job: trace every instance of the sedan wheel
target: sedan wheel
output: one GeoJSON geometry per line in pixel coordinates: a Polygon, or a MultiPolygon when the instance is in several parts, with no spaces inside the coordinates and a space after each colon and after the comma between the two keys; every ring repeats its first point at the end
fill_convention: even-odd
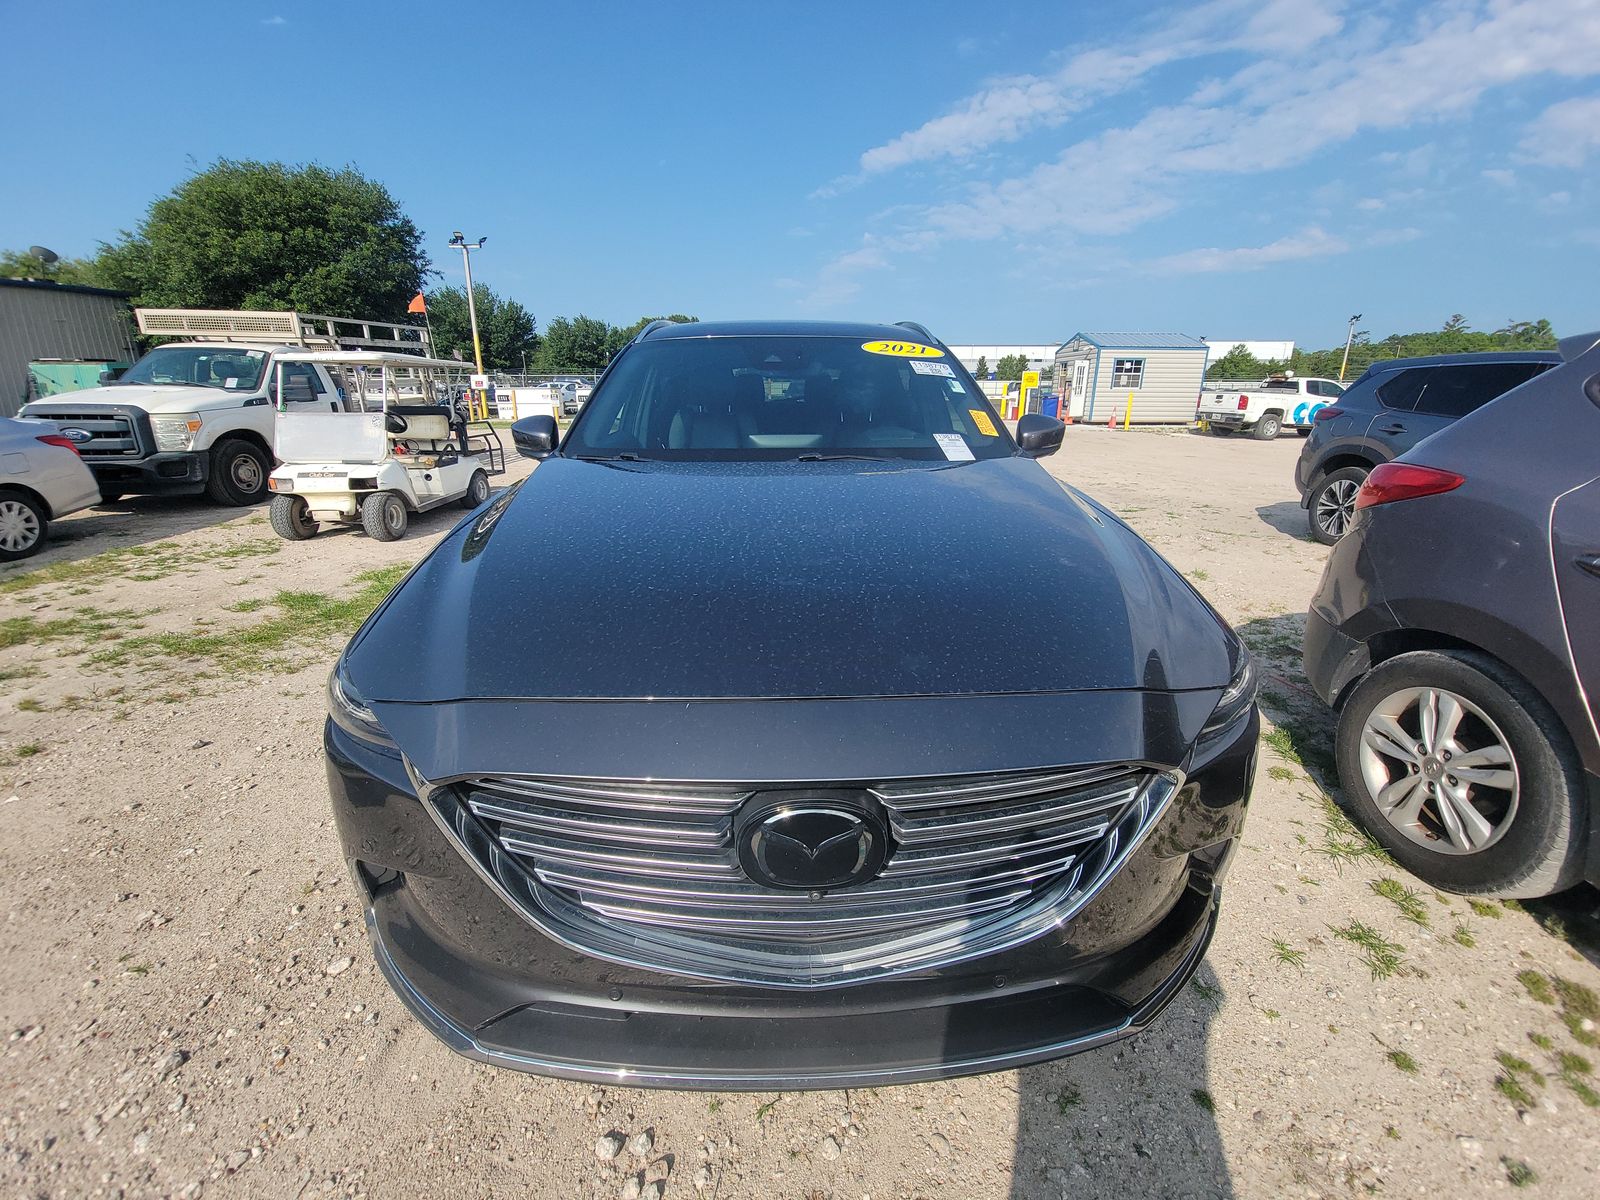
{"type": "Polygon", "coordinates": [[[1342,539],[1355,515],[1355,500],[1368,473],[1365,469],[1350,467],[1331,472],[1314,490],[1308,508],[1310,532],[1317,541],[1327,545],[1331,545],[1342,539]]]}
{"type": "Polygon", "coordinates": [[[1342,704],[1336,742],[1338,769],[1347,802],[1361,822],[1399,864],[1433,886],[1462,893],[1523,897],[1547,895],[1577,882],[1584,870],[1583,772],[1560,720],[1538,693],[1496,659],[1470,651],[1416,651],[1390,658],[1369,671],[1342,704]]]}
{"type": "Polygon", "coordinates": [[[0,495],[0,561],[22,559],[34,554],[42,547],[47,520],[37,504],[22,495],[0,495]]]}

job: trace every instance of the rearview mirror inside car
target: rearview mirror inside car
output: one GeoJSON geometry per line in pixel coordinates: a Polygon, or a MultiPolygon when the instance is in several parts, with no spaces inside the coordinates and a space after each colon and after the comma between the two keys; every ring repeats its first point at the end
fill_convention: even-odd
{"type": "Polygon", "coordinates": [[[555,450],[559,436],[556,420],[550,415],[535,415],[516,420],[511,427],[512,440],[519,454],[536,460],[546,458],[555,450]]]}
{"type": "Polygon", "coordinates": [[[1017,441],[1024,456],[1039,458],[1053,453],[1060,448],[1064,435],[1065,426],[1059,419],[1036,413],[1028,413],[1019,418],[1017,429],[1017,441]]]}

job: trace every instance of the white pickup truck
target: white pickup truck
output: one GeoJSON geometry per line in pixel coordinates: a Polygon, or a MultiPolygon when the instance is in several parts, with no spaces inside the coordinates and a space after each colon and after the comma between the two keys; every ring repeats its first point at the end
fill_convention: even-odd
{"type": "MultiPolygon", "coordinates": [[[[180,339],[156,346],[119,377],[92,389],[56,395],[26,405],[21,415],[52,420],[75,445],[108,502],[126,494],[204,494],[228,506],[255,504],[268,498],[268,478],[274,465],[273,442],[277,383],[276,358],[286,351],[314,347],[336,349],[403,349],[427,356],[430,349],[426,330],[413,326],[293,313],[182,309],[137,309],[140,333],[180,339]]],[[[348,383],[320,365],[294,361],[283,370],[284,403],[297,409],[343,411],[348,383]]]]}
{"type": "Polygon", "coordinates": [[[1346,388],[1332,379],[1301,377],[1287,374],[1272,377],[1253,385],[1224,385],[1202,391],[1197,405],[1196,420],[1210,432],[1223,436],[1246,429],[1260,440],[1273,440],[1285,426],[1293,427],[1301,437],[1309,434],[1317,411],[1335,400],[1346,388]]]}

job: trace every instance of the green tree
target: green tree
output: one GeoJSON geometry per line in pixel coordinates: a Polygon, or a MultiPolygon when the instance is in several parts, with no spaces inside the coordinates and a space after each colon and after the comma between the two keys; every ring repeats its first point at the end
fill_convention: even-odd
{"type": "Polygon", "coordinates": [[[699,318],[683,314],[672,314],[658,317],[647,316],[640,318],[628,326],[609,328],[607,336],[607,361],[619,352],[649,323],[656,320],[665,320],[675,323],[695,323],[699,318]]]}
{"type": "Polygon", "coordinates": [[[1020,380],[1023,373],[1027,368],[1028,362],[1026,356],[1019,354],[1014,354],[1001,357],[997,362],[995,368],[995,372],[997,380],[1020,380]]]}
{"type": "Polygon", "coordinates": [[[1208,380],[1261,380],[1272,374],[1288,369],[1289,364],[1281,360],[1259,360],[1241,344],[1237,344],[1207,367],[1206,376],[1208,380]]]}
{"type": "Polygon", "coordinates": [[[95,268],[108,285],[132,292],[136,305],[293,310],[400,322],[430,267],[418,230],[384,186],[349,167],[335,171],[316,164],[302,166],[223,159],[152,203],[141,225],[101,250],[95,268]]]}
{"type": "MultiPolygon", "coordinates": [[[[485,366],[490,371],[522,372],[525,362],[530,371],[536,359],[539,342],[535,318],[519,302],[500,297],[484,284],[475,283],[474,294],[485,366]]],[[[433,331],[435,353],[441,357],[459,356],[463,362],[474,361],[470,317],[464,288],[447,287],[427,293],[428,319],[433,331]]]]}
{"type": "Polygon", "coordinates": [[[0,250],[0,278],[46,280],[66,284],[98,286],[98,280],[92,260],[61,258],[46,264],[24,250],[0,250]]]}
{"type": "Polygon", "coordinates": [[[549,320],[540,343],[534,370],[542,374],[589,373],[601,371],[608,361],[608,335],[611,329],[604,321],[582,315],[573,318],[557,317],[549,320]]]}
{"type": "Polygon", "coordinates": [[[987,379],[989,369],[987,363],[986,356],[980,355],[974,373],[975,378],[981,380],[987,379]]]}

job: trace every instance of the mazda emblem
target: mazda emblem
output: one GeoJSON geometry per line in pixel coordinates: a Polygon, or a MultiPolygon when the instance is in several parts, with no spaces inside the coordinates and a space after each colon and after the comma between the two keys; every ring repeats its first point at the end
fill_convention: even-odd
{"type": "Polygon", "coordinates": [[[755,882],[775,889],[812,891],[845,887],[874,878],[881,868],[889,847],[886,824],[874,809],[852,798],[778,797],[762,797],[742,815],[736,826],[741,864],[755,882]]]}

